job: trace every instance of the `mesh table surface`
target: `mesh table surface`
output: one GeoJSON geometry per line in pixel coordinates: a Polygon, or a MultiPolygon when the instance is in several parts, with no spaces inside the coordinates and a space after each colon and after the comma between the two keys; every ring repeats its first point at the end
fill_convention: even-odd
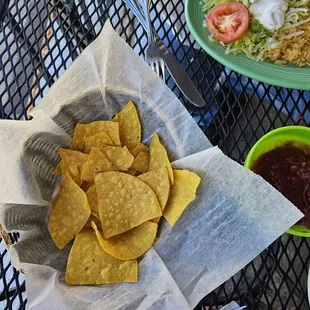
{"type": "MultiPolygon", "coordinates": [[[[97,36],[108,18],[116,30],[135,50],[138,54],[143,55],[147,42],[144,30],[121,0],[40,0],[0,0],[0,119],[28,120],[28,113],[73,61],[97,36]]],[[[160,37],[178,59],[205,98],[207,105],[202,108],[193,107],[181,94],[171,78],[167,75],[166,82],[176,95],[181,100],[212,143],[219,146],[226,154],[242,164],[251,146],[265,133],[275,128],[287,125],[307,125],[310,120],[309,92],[278,88],[255,81],[231,71],[218,63],[197,46],[185,26],[183,0],[154,0],[152,8],[153,24],[160,37]]],[[[253,261],[232,278],[204,298],[197,308],[201,310],[204,306],[217,307],[234,300],[250,309],[308,309],[307,290],[307,279],[310,243],[308,239],[283,235],[253,261]]],[[[27,307],[27,297],[24,277],[10,263],[10,258],[2,239],[0,246],[0,309],[23,309],[27,307]]],[[[9,237],[14,244],[18,239],[18,234],[13,234],[9,237]]]]}

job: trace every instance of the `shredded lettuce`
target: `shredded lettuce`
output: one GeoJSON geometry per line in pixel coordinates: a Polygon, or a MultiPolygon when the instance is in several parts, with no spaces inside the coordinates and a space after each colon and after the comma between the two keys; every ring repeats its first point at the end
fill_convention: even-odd
{"type": "Polygon", "coordinates": [[[292,8],[300,7],[308,5],[310,0],[290,0],[289,3],[289,7],[292,8]]]}
{"type": "Polygon", "coordinates": [[[249,28],[246,34],[236,42],[228,44],[226,48],[226,54],[230,53],[234,53],[235,56],[242,52],[249,58],[258,61],[262,60],[265,52],[269,49],[278,47],[282,44],[275,39],[275,33],[272,32],[259,23],[257,20],[251,20],[249,28]]]}
{"type": "MultiPolygon", "coordinates": [[[[231,0],[203,0],[203,11],[206,12],[207,12],[216,5],[218,5],[228,3],[233,1],[231,0]]],[[[250,3],[250,0],[237,0],[232,2],[240,2],[244,4],[245,6],[249,7],[250,3]]]]}

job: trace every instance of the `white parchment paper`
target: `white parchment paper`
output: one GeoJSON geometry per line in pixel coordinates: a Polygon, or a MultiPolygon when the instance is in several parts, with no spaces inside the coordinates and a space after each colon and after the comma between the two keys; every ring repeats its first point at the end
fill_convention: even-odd
{"type": "Polygon", "coordinates": [[[301,212],[262,179],[228,158],[216,147],[212,148],[209,142],[183,106],[166,86],[115,32],[108,22],[97,40],[90,45],[55,84],[32,113],[33,120],[25,122],[0,121],[1,134],[0,189],[0,222],[6,231],[19,231],[22,237],[18,243],[9,248],[14,266],[24,269],[30,309],[192,309],[203,297],[237,272],[303,216],[301,212]],[[130,100],[134,100],[139,111],[143,129],[143,141],[148,144],[154,132],[158,132],[169,153],[175,168],[185,168],[196,172],[202,179],[197,194],[197,199],[187,208],[176,226],[171,228],[163,219],[156,244],[139,261],[139,282],[135,284],[104,285],[100,286],[67,286],[64,280],[67,257],[72,244],[60,251],[56,247],[50,237],[47,226],[50,209],[50,199],[59,179],[51,174],[57,163],[57,151],[60,146],[69,146],[75,125],[79,122],[86,123],[96,120],[110,118],[130,100]]]}

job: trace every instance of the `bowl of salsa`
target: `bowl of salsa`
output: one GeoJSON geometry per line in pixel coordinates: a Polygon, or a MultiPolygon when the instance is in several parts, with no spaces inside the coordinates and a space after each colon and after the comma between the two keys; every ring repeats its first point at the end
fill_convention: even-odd
{"type": "Polygon", "coordinates": [[[299,209],[306,215],[296,224],[290,228],[287,232],[294,235],[306,237],[310,237],[310,128],[303,126],[287,126],[272,131],[263,136],[253,147],[250,151],[247,157],[244,165],[248,168],[262,177],[279,191],[299,209]]]}

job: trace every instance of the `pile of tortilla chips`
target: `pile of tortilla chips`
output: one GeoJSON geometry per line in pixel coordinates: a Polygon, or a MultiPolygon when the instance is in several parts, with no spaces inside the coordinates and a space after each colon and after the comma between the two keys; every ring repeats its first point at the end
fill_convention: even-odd
{"type": "Polygon", "coordinates": [[[155,242],[159,221],[162,214],[172,227],[186,208],[195,198],[200,179],[196,174],[187,170],[172,170],[166,149],[160,141],[159,136],[155,132],[149,148],[141,142],[141,125],[134,102],[130,102],[110,121],[96,121],[89,124],[77,124],[70,149],[59,149],[60,161],[54,172],[63,176],[58,192],[52,202],[52,208],[49,219],[49,227],[52,238],[60,250],[74,240],[67,263],[66,282],[70,285],[138,282],[138,267],[137,258],[144,254],[155,242]]]}

